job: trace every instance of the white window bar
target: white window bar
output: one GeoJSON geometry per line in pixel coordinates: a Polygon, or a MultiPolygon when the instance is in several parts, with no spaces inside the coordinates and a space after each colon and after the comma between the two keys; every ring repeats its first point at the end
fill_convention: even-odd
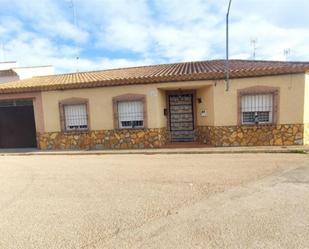
{"type": "Polygon", "coordinates": [[[87,130],[88,128],[87,113],[87,109],[85,104],[78,104],[74,105],[64,105],[65,126],[66,131],[81,130],[87,130]]]}
{"type": "Polygon", "coordinates": [[[144,109],[143,102],[141,101],[124,101],[118,103],[118,110],[119,128],[143,128],[144,126],[144,109]]]}
{"type": "Polygon", "coordinates": [[[273,121],[273,94],[256,94],[254,95],[245,95],[241,97],[241,114],[242,124],[268,123],[272,123],[273,121]]]}

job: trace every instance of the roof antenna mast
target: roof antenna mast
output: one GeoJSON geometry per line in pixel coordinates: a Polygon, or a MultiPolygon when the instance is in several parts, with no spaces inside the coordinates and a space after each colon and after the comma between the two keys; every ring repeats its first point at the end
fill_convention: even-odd
{"type": "Polygon", "coordinates": [[[289,60],[290,52],[291,54],[291,49],[289,48],[286,49],[285,48],[283,52],[285,61],[288,61],[289,60]]]}
{"type": "Polygon", "coordinates": [[[252,59],[255,60],[256,58],[256,54],[257,46],[256,48],[257,38],[251,38],[250,42],[252,47],[252,59]]]}
{"type": "MultiPolygon", "coordinates": [[[[77,22],[77,18],[75,5],[74,0],[69,0],[70,6],[70,8],[72,8],[73,19],[73,23],[76,29],[78,28],[77,22]]],[[[79,50],[78,45],[76,45],[77,51],[76,56],[75,60],[76,58],[76,72],[80,71],[79,70],[78,67],[79,57],[80,59],[78,48],[79,50]]]]}
{"type": "Polygon", "coordinates": [[[230,8],[232,0],[229,0],[228,9],[226,15],[226,64],[226,91],[230,90],[229,89],[230,80],[229,77],[230,72],[229,63],[229,16],[230,8]]]}

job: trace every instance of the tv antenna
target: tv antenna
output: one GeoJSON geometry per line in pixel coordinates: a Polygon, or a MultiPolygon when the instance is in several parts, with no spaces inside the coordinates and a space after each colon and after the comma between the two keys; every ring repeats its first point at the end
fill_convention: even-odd
{"type": "Polygon", "coordinates": [[[257,45],[256,47],[257,42],[257,38],[251,38],[250,42],[252,49],[252,59],[255,60],[256,59],[256,55],[257,45]]]}
{"type": "MultiPolygon", "coordinates": [[[[75,5],[74,0],[70,0],[68,1],[70,5],[69,7],[72,9],[73,20],[73,24],[76,29],[78,28],[77,19],[76,9],[75,5]]],[[[79,47],[76,41],[76,48],[77,50],[75,59],[76,61],[76,72],[78,72],[79,71],[78,66],[79,66],[78,63],[80,58],[79,51],[79,47]]]]}
{"type": "Polygon", "coordinates": [[[290,56],[291,50],[290,48],[286,48],[288,49],[284,49],[283,53],[284,55],[285,61],[288,61],[290,56]]]}

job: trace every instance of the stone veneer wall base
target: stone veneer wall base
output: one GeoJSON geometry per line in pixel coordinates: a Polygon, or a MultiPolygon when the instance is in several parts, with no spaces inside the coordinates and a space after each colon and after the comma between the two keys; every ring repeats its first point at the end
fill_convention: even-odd
{"type": "Polygon", "coordinates": [[[57,132],[39,133],[37,134],[38,148],[43,150],[76,149],[132,149],[155,148],[159,148],[166,144],[167,140],[167,132],[165,128],[154,128],[152,129],[132,129],[106,130],[83,132],[57,132]]]}
{"type": "MultiPolygon", "coordinates": [[[[47,150],[98,149],[132,149],[155,148],[162,148],[169,140],[168,132],[166,128],[153,128],[149,129],[132,129],[106,130],[83,132],[57,132],[37,133],[38,149],[47,150]]],[[[196,140],[197,142],[220,147],[225,146],[264,146],[275,145],[279,146],[288,145],[298,145],[309,144],[309,124],[286,124],[282,125],[269,125],[237,126],[199,126],[196,131],[196,140]]]]}
{"type": "MultiPolygon", "coordinates": [[[[198,126],[196,136],[198,142],[216,146],[268,146],[275,145],[279,146],[286,145],[304,145],[304,124],[285,124],[283,125],[254,125],[232,126],[198,126]]],[[[309,137],[309,128],[307,128],[307,133],[309,137]]]]}

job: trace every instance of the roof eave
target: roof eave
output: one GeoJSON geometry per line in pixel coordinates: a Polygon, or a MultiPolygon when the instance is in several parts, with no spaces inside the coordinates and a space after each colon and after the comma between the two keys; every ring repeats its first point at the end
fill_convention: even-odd
{"type": "MultiPolygon", "coordinates": [[[[23,93],[48,91],[65,90],[80,89],[85,88],[108,87],[114,87],[126,85],[149,84],[164,83],[182,81],[214,80],[225,80],[225,73],[221,72],[212,72],[210,73],[206,73],[190,74],[178,76],[164,76],[152,77],[136,78],[132,77],[131,79],[117,79],[102,81],[84,82],[65,84],[58,84],[41,86],[21,87],[10,88],[2,89],[0,87],[0,94],[17,93],[23,93]]],[[[309,70],[305,71],[300,69],[301,70],[285,71],[279,70],[274,72],[266,69],[259,72],[247,70],[242,70],[232,71],[230,75],[230,79],[259,77],[283,75],[290,74],[309,73],[309,70]]]]}

